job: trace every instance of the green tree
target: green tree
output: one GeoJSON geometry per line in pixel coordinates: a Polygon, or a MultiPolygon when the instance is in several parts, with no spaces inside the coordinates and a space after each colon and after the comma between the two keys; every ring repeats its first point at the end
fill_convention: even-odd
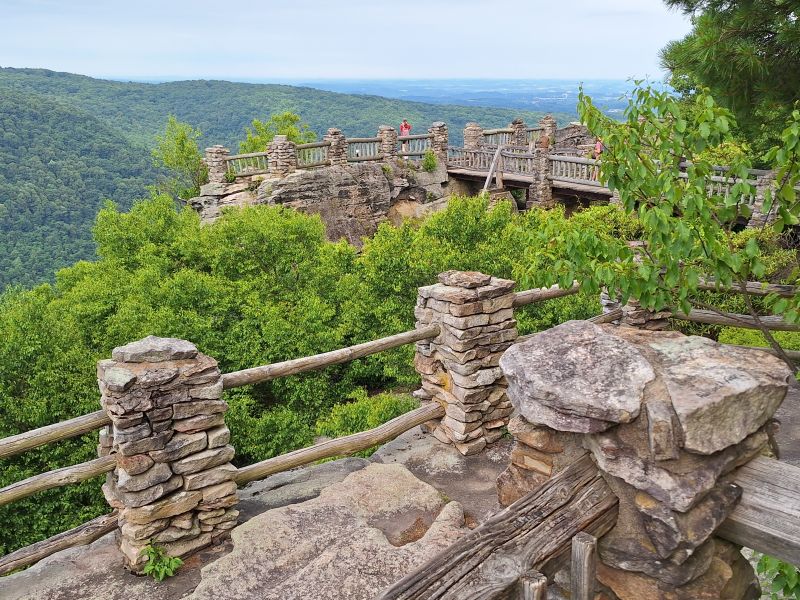
{"type": "Polygon", "coordinates": [[[671,82],[679,91],[691,94],[703,87],[709,88],[716,99],[734,112],[745,137],[758,150],[765,151],[777,142],[781,131],[794,106],[800,86],[800,25],[797,2],[793,0],[753,0],[745,2],[730,0],[665,0],[667,5],[681,10],[692,17],[692,31],[681,40],[672,42],[661,51],[662,65],[671,72],[671,82]]]}
{"type": "Polygon", "coordinates": [[[240,143],[240,152],[244,153],[261,152],[266,151],[269,144],[276,135],[286,135],[287,139],[298,144],[310,143],[316,141],[316,134],[309,128],[308,124],[301,122],[301,117],[289,111],[285,111],[280,113],[271,115],[269,119],[263,122],[257,119],[252,121],[252,129],[246,127],[246,139],[240,143]]]}
{"type": "Polygon", "coordinates": [[[156,136],[156,147],[151,151],[155,167],[167,169],[171,176],[160,186],[167,192],[174,196],[185,200],[199,195],[201,185],[207,182],[208,178],[207,168],[203,161],[203,156],[199,148],[198,142],[202,134],[187,123],[180,122],[171,114],[168,119],[164,134],[156,136]]]}
{"type": "MultiPolygon", "coordinates": [[[[650,309],[677,307],[688,313],[693,306],[719,311],[698,299],[698,283],[704,278],[743,288],[748,280],[763,280],[766,274],[764,253],[755,236],[740,237],[735,231],[739,223],[752,214],[746,198],[756,191],[748,182],[748,163],[745,157],[734,157],[727,176],[739,179],[725,195],[709,189],[715,172],[712,164],[701,156],[705,150],[729,140],[734,118],[729,110],[718,106],[706,91],[698,92],[693,110],[684,112],[682,103],[670,94],[640,87],[634,93],[622,123],[607,118],[581,90],[579,97],[579,114],[592,132],[603,138],[607,150],[602,157],[601,180],[618,191],[625,211],[637,215],[641,228],[641,246],[635,248],[615,236],[569,223],[566,227],[543,227],[532,234],[543,241],[552,240],[552,248],[531,259],[526,271],[530,278],[542,262],[551,260],[554,268],[547,270],[547,283],[569,284],[578,279],[583,290],[596,294],[603,285],[626,299],[632,296],[650,309]],[[686,158],[692,163],[684,172],[679,165],[686,158]],[[559,257],[560,248],[567,248],[566,258],[559,257]]],[[[794,187],[800,177],[800,112],[794,111],[790,125],[782,134],[783,146],[765,157],[777,169],[778,191],[773,198],[769,193],[763,209],[767,211],[774,205],[778,212],[777,229],[798,223],[800,207],[794,187]]],[[[793,322],[800,321],[798,298],[788,299],[767,296],[766,307],[793,322]]],[[[742,294],[746,309],[755,319],[764,337],[792,368],[796,368],[760,320],[761,309],[749,295],[742,294]]]]}

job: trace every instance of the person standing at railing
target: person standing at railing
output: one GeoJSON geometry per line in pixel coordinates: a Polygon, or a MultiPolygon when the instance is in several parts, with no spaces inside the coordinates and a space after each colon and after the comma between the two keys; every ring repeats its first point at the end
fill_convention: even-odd
{"type": "MultiPolygon", "coordinates": [[[[402,137],[410,135],[410,130],[411,132],[412,127],[410,123],[408,123],[407,119],[403,119],[399,129],[401,138],[402,137]]],[[[408,152],[408,141],[402,141],[401,152],[408,152]]]]}
{"type": "Polygon", "coordinates": [[[593,167],[592,173],[592,179],[596,181],[599,179],[599,164],[600,158],[605,149],[602,138],[598,137],[593,150],[592,154],[592,158],[599,162],[593,167]]]}

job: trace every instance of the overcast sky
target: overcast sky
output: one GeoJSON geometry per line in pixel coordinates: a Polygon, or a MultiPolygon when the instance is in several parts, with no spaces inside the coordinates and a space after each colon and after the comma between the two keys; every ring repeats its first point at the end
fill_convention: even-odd
{"type": "Polygon", "coordinates": [[[284,0],[237,1],[205,0],[0,0],[0,66],[40,67],[101,77],[178,79],[199,78],[239,79],[382,78],[555,78],[578,79],[644,77],[661,78],[657,52],[667,41],[681,37],[690,30],[687,18],[666,8],[660,0],[284,0]]]}

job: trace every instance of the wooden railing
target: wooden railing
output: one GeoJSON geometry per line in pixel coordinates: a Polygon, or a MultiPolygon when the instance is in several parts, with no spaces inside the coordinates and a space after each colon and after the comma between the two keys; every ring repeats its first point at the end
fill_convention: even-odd
{"type": "Polygon", "coordinates": [[[450,147],[448,150],[448,167],[487,172],[490,168],[494,154],[494,150],[484,149],[471,149],[450,147]]]}
{"type": "Polygon", "coordinates": [[[226,158],[227,171],[232,172],[235,176],[261,174],[267,173],[269,169],[267,152],[259,152],[255,153],[249,153],[245,154],[231,155],[226,158]]]}
{"type": "Polygon", "coordinates": [[[526,129],[526,143],[530,146],[534,145],[539,140],[541,136],[543,131],[543,127],[530,127],[526,129]]]}
{"type": "Polygon", "coordinates": [[[527,148],[513,147],[503,148],[501,153],[502,161],[502,170],[504,173],[525,175],[534,175],[536,170],[535,160],[536,155],[529,152],[527,148]]]}
{"type": "Polygon", "coordinates": [[[483,131],[483,145],[486,147],[493,147],[509,145],[512,143],[512,137],[514,130],[510,128],[500,128],[498,129],[488,129],[483,131]]]}
{"type": "Polygon", "coordinates": [[[599,162],[595,160],[575,157],[559,156],[550,155],[549,158],[551,180],[572,183],[602,187],[602,184],[598,181],[599,171],[599,162]]]}
{"type": "Polygon", "coordinates": [[[423,156],[427,150],[431,149],[433,136],[432,134],[423,134],[419,135],[398,136],[398,156],[411,157],[423,156]]]}
{"type": "Polygon", "coordinates": [[[331,142],[327,141],[319,142],[298,145],[296,148],[297,160],[297,169],[303,169],[329,165],[328,150],[331,146],[331,142]]]}
{"type": "MultiPolygon", "coordinates": [[[[374,429],[300,449],[238,469],[235,479],[239,485],[323,459],[350,454],[388,441],[424,422],[442,417],[445,411],[437,402],[404,414],[374,429]]],[[[260,383],[281,377],[314,371],[333,365],[344,363],[408,344],[435,338],[441,333],[438,325],[431,325],[376,340],[329,352],[224,374],[223,387],[227,389],[260,383]]],[[[86,524],[0,558],[0,575],[29,565],[61,549],[92,542],[117,527],[114,513],[93,520],[86,524]]],[[[107,456],[33,476],[0,489],[0,506],[42,491],[86,480],[111,471],[117,466],[115,456],[107,456]]],[[[102,410],[93,413],[0,440],[0,458],[5,458],[46,444],[91,432],[109,424],[110,420],[102,410]]],[[[771,532],[764,533],[762,525],[750,516],[748,521],[729,535],[741,537],[743,529],[761,531],[761,537],[754,548],[766,552],[773,546],[781,546],[772,554],[784,558],[788,556],[800,558],[800,525],[795,539],[777,545],[771,532]]],[[[579,286],[568,288],[535,289],[516,293],[513,302],[515,308],[534,303],[579,293],[579,286]]],[[[618,310],[590,319],[597,323],[608,322],[622,317],[622,311],[618,310]]],[[[794,331],[800,330],[799,326],[778,323],[774,319],[767,321],[770,327],[794,331]]],[[[725,320],[724,324],[748,326],[744,315],[732,315],[733,323],[725,320]]],[[[676,313],[675,317],[704,322],[696,310],[687,317],[676,313]]],[[[772,292],[788,294],[790,289],[785,286],[777,286],[772,292]]],[[[762,288],[756,289],[755,284],[747,288],[749,293],[764,292],[762,288]]],[[[467,155],[492,154],[485,151],[465,151],[467,155]]],[[[800,494],[794,495],[794,487],[788,494],[796,501],[800,494]]],[[[521,342],[531,336],[523,336],[516,341],[521,342]]],[[[712,281],[703,285],[714,286],[712,281]]]]}
{"type": "Polygon", "coordinates": [[[377,137],[371,138],[348,138],[347,143],[348,161],[352,162],[376,160],[382,160],[384,157],[380,149],[380,143],[381,139],[377,137]]]}

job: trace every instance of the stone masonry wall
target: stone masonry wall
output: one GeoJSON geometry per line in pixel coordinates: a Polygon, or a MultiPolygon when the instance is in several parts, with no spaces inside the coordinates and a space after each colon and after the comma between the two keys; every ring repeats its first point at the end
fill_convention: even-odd
{"type": "Polygon", "coordinates": [[[212,543],[235,526],[238,518],[235,468],[230,462],[234,456],[234,448],[229,444],[230,434],[223,417],[228,405],[222,400],[222,378],[215,360],[202,354],[188,341],[151,337],[114,349],[111,359],[98,363],[98,382],[102,394],[101,403],[114,423],[101,436],[100,453],[116,455],[117,467],[108,477],[103,491],[110,505],[119,510],[119,544],[129,569],[137,572],[145,562],[140,551],[151,541],[164,547],[169,556],[184,556],[212,543]]]}
{"type": "Polygon", "coordinates": [[[512,464],[497,483],[505,502],[536,487],[572,459],[564,453],[590,452],[606,482],[620,499],[617,526],[599,541],[598,578],[604,598],[626,600],[758,599],[758,580],[737,547],[713,535],[735,506],[742,490],[732,482],[735,469],[765,450],[770,436],[772,416],[784,398],[791,374],[783,362],[771,355],[718,344],[706,338],[684,336],[676,332],[646,331],[624,326],[600,325],[575,320],[541,333],[509,349],[499,362],[509,386],[507,393],[521,417],[508,425],[517,442],[512,464]]]}
{"type": "Polygon", "coordinates": [[[440,324],[441,334],[433,340],[417,343],[415,365],[422,378],[422,396],[444,404],[446,415],[432,432],[442,442],[454,445],[464,455],[477,454],[490,443],[499,439],[512,411],[511,404],[506,395],[506,384],[498,364],[502,354],[517,338],[516,322],[513,317],[514,282],[472,272],[450,271],[439,275],[439,284],[420,288],[415,314],[419,326],[440,324]]]}

